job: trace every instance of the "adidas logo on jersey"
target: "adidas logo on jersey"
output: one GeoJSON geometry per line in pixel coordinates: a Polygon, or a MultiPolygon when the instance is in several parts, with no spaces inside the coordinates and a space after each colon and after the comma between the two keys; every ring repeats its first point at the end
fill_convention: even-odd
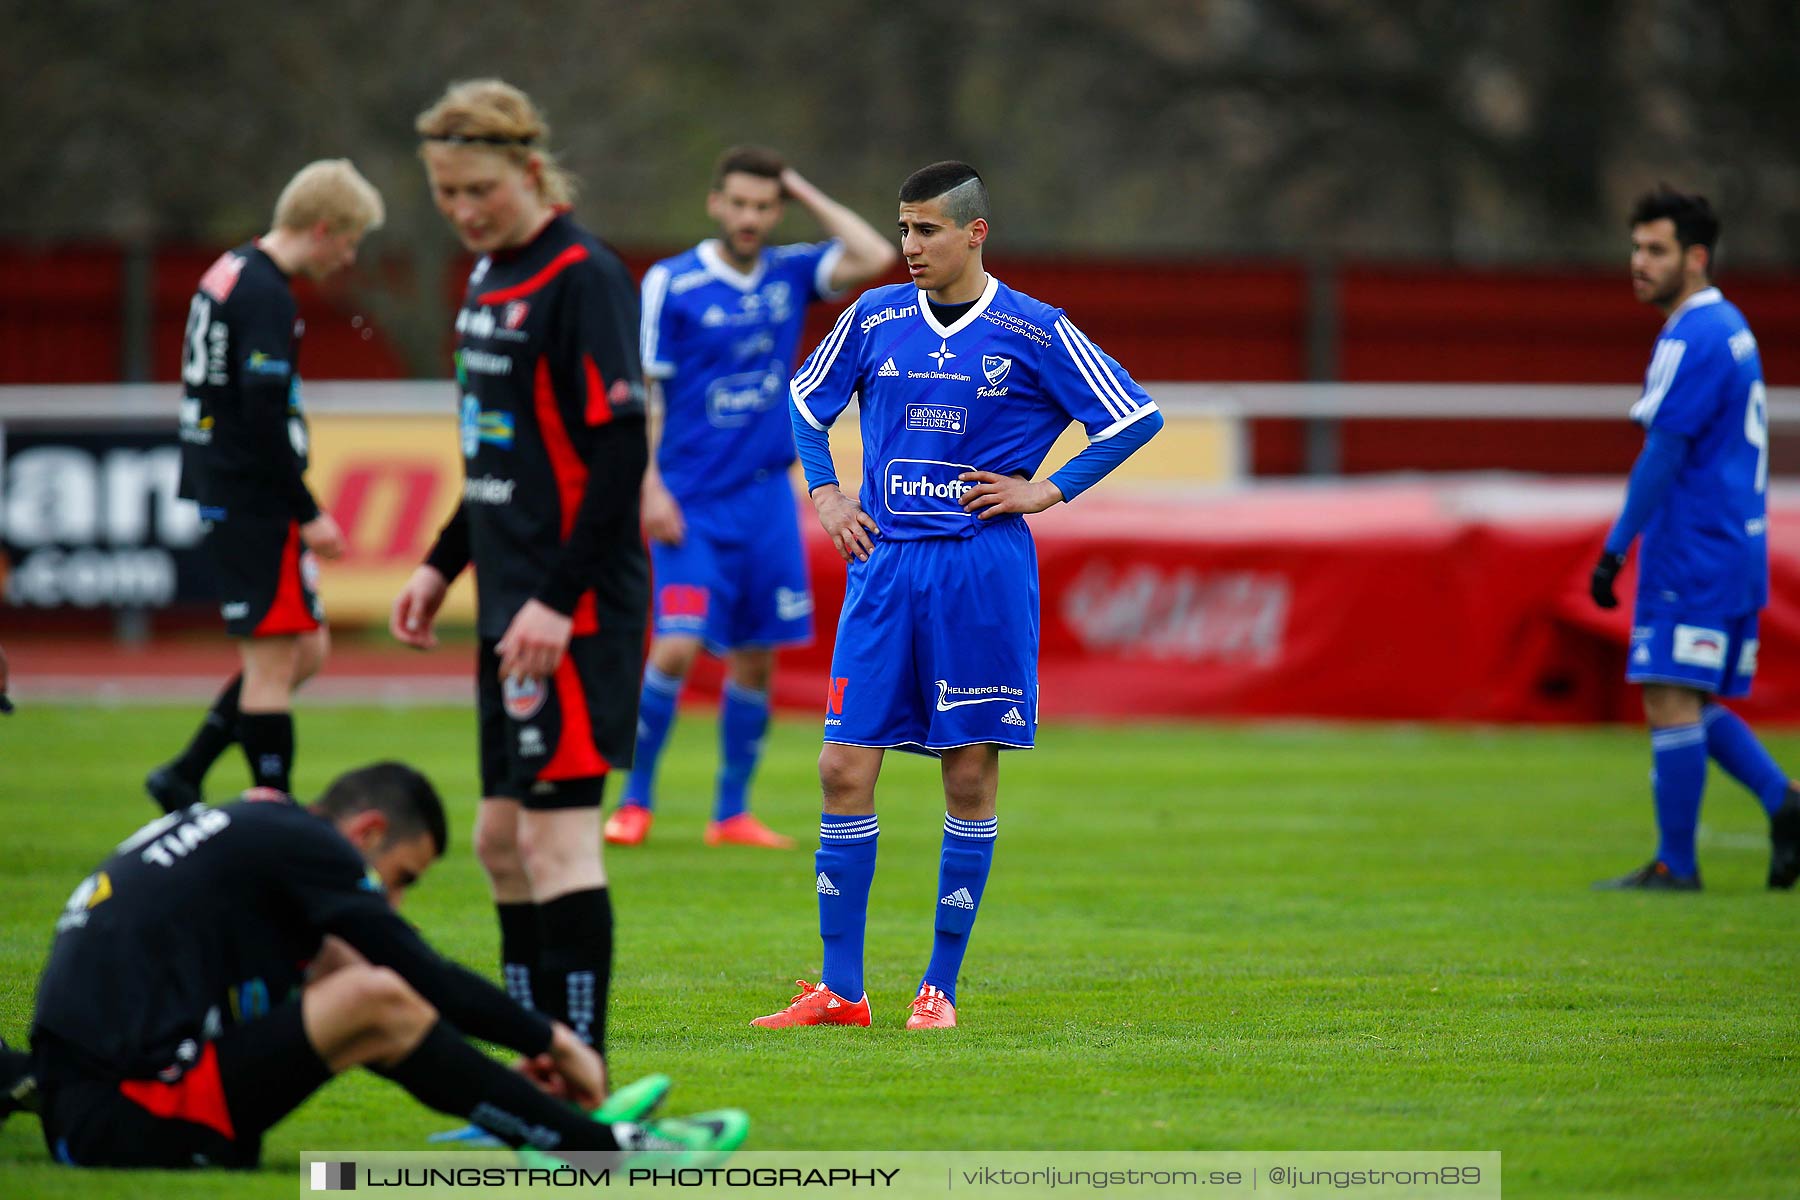
{"type": "Polygon", "coordinates": [[[839,890],[824,872],[820,872],[817,876],[816,886],[818,894],[822,895],[837,896],[841,894],[839,890]]]}
{"type": "Polygon", "coordinates": [[[890,356],[877,371],[878,377],[898,377],[900,373],[893,359],[890,356]]]}
{"type": "Polygon", "coordinates": [[[974,909],[975,905],[972,895],[966,887],[962,887],[950,894],[942,897],[940,901],[941,905],[970,910],[974,909]]]}
{"type": "Polygon", "coordinates": [[[1009,708],[1007,712],[1001,718],[1002,723],[1022,727],[1028,724],[1020,713],[1016,705],[1009,708]]]}

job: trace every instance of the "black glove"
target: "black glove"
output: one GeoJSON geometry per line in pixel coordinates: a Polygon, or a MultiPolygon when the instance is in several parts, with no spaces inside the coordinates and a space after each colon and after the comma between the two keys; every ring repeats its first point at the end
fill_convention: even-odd
{"type": "Polygon", "coordinates": [[[1590,580],[1590,594],[1594,601],[1601,609],[1610,610],[1618,607],[1619,602],[1615,592],[1615,582],[1625,562],[1625,556],[1603,550],[1593,569],[1590,580]]]}

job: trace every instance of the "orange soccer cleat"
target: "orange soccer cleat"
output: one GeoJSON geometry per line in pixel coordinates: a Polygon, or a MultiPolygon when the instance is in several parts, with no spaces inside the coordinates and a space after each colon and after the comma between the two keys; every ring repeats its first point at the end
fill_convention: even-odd
{"type": "Polygon", "coordinates": [[[769,829],[750,813],[741,812],[725,820],[709,822],[703,841],[708,845],[739,845],[778,849],[792,849],[795,845],[794,840],[769,829]]]}
{"type": "Polygon", "coordinates": [[[776,1013],[754,1019],[749,1023],[755,1027],[772,1029],[816,1025],[839,1025],[865,1027],[870,1026],[870,1007],[866,992],[858,1002],[851,1003],[830,990],[825,984],[811,985],[802,979],[795,982],[800,990],[788,1007],[776,1013]]]}
{"type": "Polygon", "coordinates": [[[911,1005],[911,1015],[905,1024],[908,1030],[954,1028],[957,1024],[954,1006],[941,990],[927,983],[923,986],[911,1005]]]}
{"type": "Polygon", "coordinates": [[[620,845],[639,845],[645,841],[653,820],[653,812],[640,804],[622,803],[604,825],[604,839],[607,844],[620,845]]]}

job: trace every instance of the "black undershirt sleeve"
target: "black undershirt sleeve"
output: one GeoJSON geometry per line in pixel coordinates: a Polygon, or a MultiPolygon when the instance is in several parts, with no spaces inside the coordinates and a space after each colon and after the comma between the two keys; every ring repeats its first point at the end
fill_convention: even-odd
{"type": "Polygon", "coordinates": [[[444,526],[423,562],[439,572],[447,582],[454,580],[470,562],[471,554],[469,525],[466,504],[460,504],[444,526]]]}
{"type": "Polygon", "coordinates": [[[238,383],[241,417],[256,459],[283,500],[284,509],[303,525],[319,515],[319,507],[304,481],[301,467],[290,442],[288,429],[290,393],[295,365],[290,359],[295,350],[292,304],[265,303],[245,304],[235,330],[238,383]],[[273,371],[265,364],[280,363],[286,370],[273,371]]]}
{"type": "Polygon", "coordinates": [[[615,255],[605,251],[570,270],[546,353],[565,422],[580,444],[585,435],[588,478],[569,533],[536,598],[560,614],[571,615],[580,597],[604,571],[604,550],[624,523],[636,537],[642,478],[649,461],[641,364],[638,352],[638,293],[615,255]]]}
{"type": "Polygon", "coordinates": [[[353,846],[326,821],[315,816],[282,810],[247,818],[265,826],[259,853],[245,854],[245,871],[253,871],[263,887],[273,886],[284,898],[292,920],[315,936],[337,935],[375,964],[392,968],[454,1025],[469,1034],[533,1056],[544,1052],[550,1044],[551,1028],[546,1019],[516,1003],[493,984],[439,955],[391,907],[378,879],[353,846]]]}
{"type": "Polygon", "coordinates": [[[551,1024],[541,1016],[520,1006],[492,983],[438,954],[403,920],[377,897],[375,903],[343,911],[331,930],[373,962],[393,969],[462,1032],[531,1056],[546,1052],[551,1042],[551,1024]]]}
{"type": "Polygon", "coordinates": [[[620,415],[591,432],[592,448],[587,461],[588,479],[573,525],[537,598],[553,610],[566,615],[573,613],[579,597],[603,570],[603,549],[609,532],[622,522],[637,522],[639,509],[639,487],[649,459],[645,421],[640,411],[620,415]]]}

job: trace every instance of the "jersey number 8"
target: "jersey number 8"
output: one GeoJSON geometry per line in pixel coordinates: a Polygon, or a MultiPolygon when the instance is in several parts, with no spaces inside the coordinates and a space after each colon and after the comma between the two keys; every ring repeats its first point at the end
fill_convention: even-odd
{"type": "Polygon", "coordinates": [[[206,382],[208,373],[207,331],[210,324],[210,303],[204,296],[196,295],[190,307],[184,341],[182,372],[183,379],[189,386],[200,386],[206,382]]]}

